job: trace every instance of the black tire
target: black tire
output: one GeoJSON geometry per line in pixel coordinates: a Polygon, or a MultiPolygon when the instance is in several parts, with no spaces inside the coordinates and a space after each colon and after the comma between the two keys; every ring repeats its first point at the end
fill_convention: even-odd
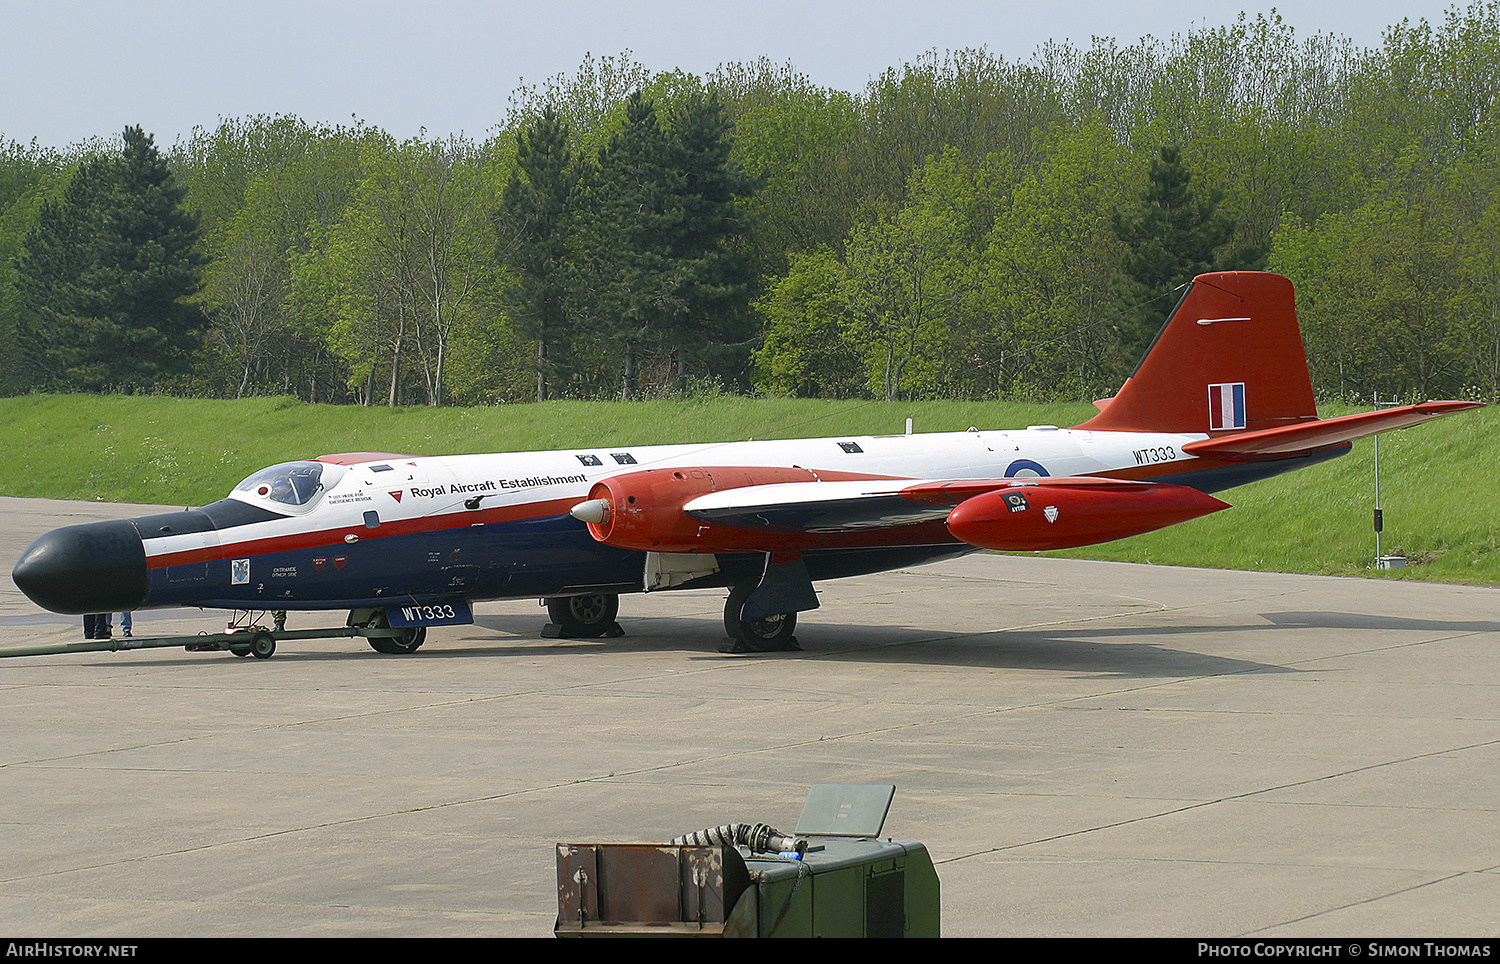
{"type": "Polygon", "coordinates": [[[745,651],[758,652],[776,652],[795,648],[794,632],[797,619],[796,613],[777,614],[760,619],[744,620],[739,617],[745,602],[757,587],[756,583],[745,582],[733,587],[725,604],[724,617],[725,629],[731,640],[741,645],[745,651]]]}
{"type": "Polygon", "coordinates": [[[564,637],[590,639],[603,637],[614,627],[619,608],[619,596],[611,594],[591,594],[565,597],[553,597],[546,600],[547,608],[550,621],[559,627],[564,637]]]}
{"type": "Polygon", "coordinates": [[[250,642],[249,652],[259,659],[269,659],[276,651],[276,640],[270,633],[254,633],[250,642]]]}
{"type": "MultiPolygon", "coordinates": [[[[404,655],[413,653],[425,643],[426,627],[407,627],[399,631],[401,635],[393,636],[366,636],[368,644],[377,652],[390,655],[404,655]]],[[[365,624],[365,628],[380,629],[389,628],[387,616],[383,610],[375,613],[365,624]]]]}

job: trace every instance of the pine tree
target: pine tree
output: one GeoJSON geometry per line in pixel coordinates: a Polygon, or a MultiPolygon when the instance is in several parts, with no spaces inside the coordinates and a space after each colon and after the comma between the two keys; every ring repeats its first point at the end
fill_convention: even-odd
{"type": "Polygon", "coordinates": [[[727,362],[726,354],[733,344],[747,341],[751,270],[747,254],[737,243],[749,230],[742,201],[753,193],[756,183],[731,156],[731,126],[716,95],[702,96],[692,95],[672,125],[670,146],[673,165],[682,174],[677,201],[681,213],[671,253],[679,280],[680,311],[665,334],[674,353],[673,378],[680,384],[685,378],[688,355],[727,362]]]}
{"type": "Polygon", "coordinates": [[[1127,307],[1121,323],[1123,360],[1131,364],[1138,360],[1158,330],[1171,304],[1163,305],[1160,297],[1198,274],[1226,266],[1215,254],[1229,242],[1236,228],[1233,219],[1217,209],[1223,193],[1216,190],[1201,198],[1191,188],[1192,174],[1183,161],[1178,147],[1162,147],[1159,159],[1153,159],[1139,210],[1128,218],[1116,211],[1113,229],[1127,248],[1122,263],[1121,301],[1127,307]]]}
{"type": "Polygon", "coordinates": [[[517,170],[504,190],[502,205],[493,218],[501,238],[501,259],[521,274],[520,297],[512,316],[521,335],[537,340],[537,401],[546,401],[549,380],[567,368],[557,349],[566,345],[569,324],[568,295],[575,278],[569,248],[575,232],[575,203],[580,191],[580,170],[569,149],[570,127],[549,107],[528,129],[517,134],[517,170]]]}
{"type": "Polygon", "coordinates": [[[625,352],[625,397],[633,392],[637,352],[646,346],[669,356],[669,377],[679,388],[692,361],[723,355],[730,341],[749,341],[744,331],[750,294],[748,260],[733,242],[747,229],[740,200],[751,195],[755,184],[730,157],[730,126],[716,97],[693,96],[664,130],[651,101],[636,93],[629,99],[625,125],[601,152],[594,197],[595,221],[591,246],[597,254],[599,308],[625,352]]]}
{"type": "Polygon", "coordinates": [[[26,358],[32,387],[57,391],[149,391],[162,380],[187,374],[205,322],[199,309],[188,300],[198,289],[203,259],[199,252],[197,221],[181,207],[186,188],[179,186],[151,140],[139,127],[126,128],[122,154],[92,159],[82,165],[59,200],[43,206],[36,226],[26,237],[18,271],[23,308],[18,338],[26,358]]]}
{"type": "Polygon", "coordinates": [[[668,318],[678,310],[675,297],[676,279],[670,274],[670,238],[676,213],[671,203],[679,176],[669,165],[667,136],[660,126],[653,102],[636,91],[627,101],[625,125],[600,152],[598,177],[593,190],[594,236],[591,240],[598,283],[596,291],[601,321],[623,351],[622,398],[629,399],[635,394],[638,350],[661,335],[668,318]]]}

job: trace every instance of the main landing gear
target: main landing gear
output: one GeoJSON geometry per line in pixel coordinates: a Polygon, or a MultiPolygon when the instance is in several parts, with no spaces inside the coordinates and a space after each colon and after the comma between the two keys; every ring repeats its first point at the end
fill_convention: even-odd
{"type": "Polygon", "coordinates": [[[732,587],[724,607],[724,626],[729,638],[719,651],[726,653],[794,651],[801,650],[793,634],[797,619],[796,612],[769,615],[760,619],[741,619],[746,601],[758,586],[759,582],[743,582],[732,587]]]}
{"type": "MultiPolygon", "coordinates": [[[[800,650],[793,633],[796,625],[796,613],[784,613],[749,619],[742,618],[746,602],[759,585],[759,581],[746,581],[733,586],[724,607],[724,626],[729,638],[719,650],[725,653],[762,653],[800,650]]],[[[624,633],[616,621],[620,599],[614,594],[597,593],[544,599],[550,621],[541,632],[544,638],[591,639],[619,637],[624,633]]],[[[377,643],[373,637],[370,642],[373,647],[377,643]]]]}
{"type": "Polygon", "coordinates": [[[549,598],[545,600],[550,621],[541,633],[546,638],[563,638],[590,639],[621,636],[625,633],[616,622],[619,606],[618,595],[600,593],[583,595],[549,598]]]}

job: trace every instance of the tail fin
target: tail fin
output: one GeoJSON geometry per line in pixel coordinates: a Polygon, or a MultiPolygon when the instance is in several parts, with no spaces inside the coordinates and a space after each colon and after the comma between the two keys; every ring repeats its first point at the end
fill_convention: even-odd
{"type": "Polygon", "coordinates": [[[1101,414],[1076,427],[1087,430],[1204,433],[1217,435],[1278,427],[1318,419],[1295,309],[1293,288],[1288,278],[1264,272],[1218,272],[1196,277],[1135,371],[1113,398],[1099,403],[1101,414]]]}

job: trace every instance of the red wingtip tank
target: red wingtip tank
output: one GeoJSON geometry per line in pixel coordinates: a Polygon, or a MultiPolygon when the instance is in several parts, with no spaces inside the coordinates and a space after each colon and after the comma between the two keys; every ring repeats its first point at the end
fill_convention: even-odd
{"type": "Polygon", "coordinates": [[[1176,524],[1229,507],[1226,503],[1190,487],[1155,483],[1124,482],[1102,479],[1070,479],[1067,484],[1047,483],[1015,485],[969,498],[953,509],[947,517],[947,528],[954,537],[981,548],[1010,551],[1032,551],[1078,547],[1120,539],[1176,524]]]}

